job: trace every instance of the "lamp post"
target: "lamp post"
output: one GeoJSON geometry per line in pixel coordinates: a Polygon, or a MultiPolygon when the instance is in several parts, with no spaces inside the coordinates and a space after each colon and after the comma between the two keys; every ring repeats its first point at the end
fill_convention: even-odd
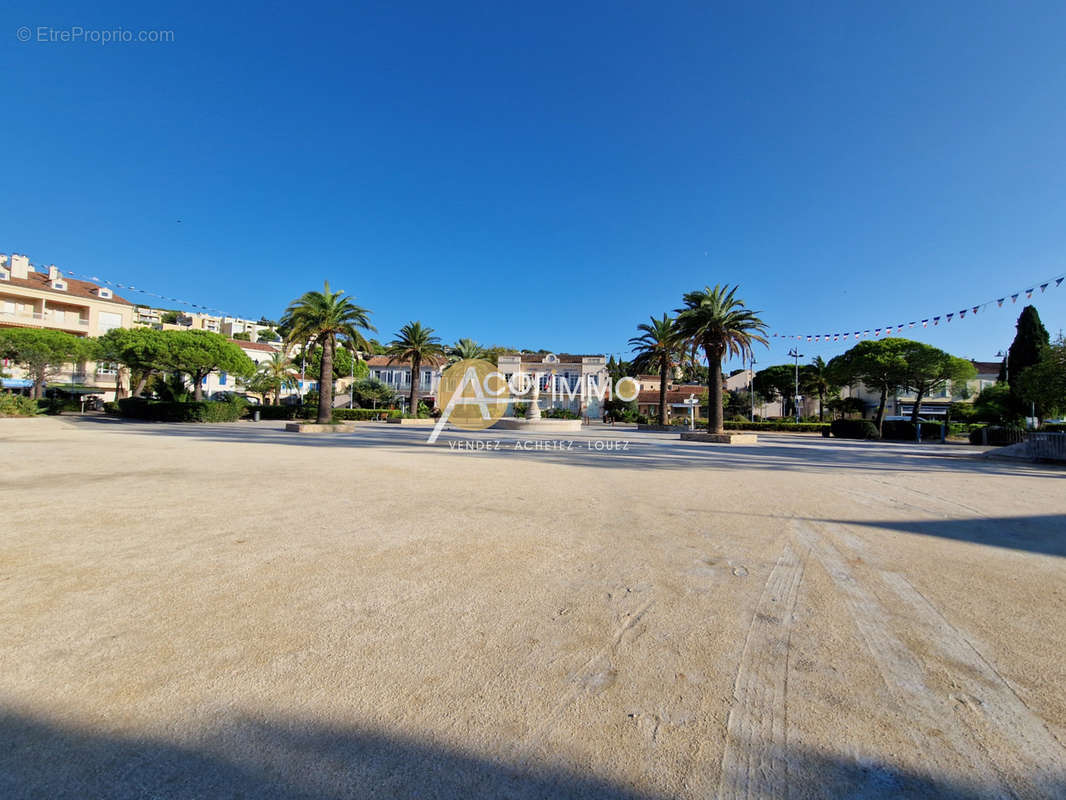
{"type": "Polygon", "coordinates": [[[754,423],[754,394],[753,383],[755,371],[754,367],[757,361],[751,353],[750,360],[749,391],[749,397],[751,406],[750,417],[750,421],[754,423]]]}
{"type": "Polygon", "coordinates": [[[804,356],[798,352],[798,348],[791,348],[788,355],[795,359],[795,384],[794,395],[795,417],[795,422],[799,424],[799,399],[800,399],[798,387],[798,359],[804,356]]]}

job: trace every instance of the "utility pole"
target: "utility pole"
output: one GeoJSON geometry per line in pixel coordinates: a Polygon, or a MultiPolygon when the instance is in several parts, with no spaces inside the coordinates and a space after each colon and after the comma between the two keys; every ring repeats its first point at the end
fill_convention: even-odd
{"type": "Polygon", "coordinates": [[[355,358],[354,351],[350,351],[351,363],[351,384],[349,388],[349,409],[353,409],[354,395],[354,370],[355,358]]]}
{"type": "Polygon", "coordinates": [[[804,355],[799,353],[797,348],[791,348],[788,355],[795,359],[795,384],[794,397],[795,421],[798,425],[800,416],[799,411],[799,398],[800,400],[798,385],[798,360],[804,355]]]}

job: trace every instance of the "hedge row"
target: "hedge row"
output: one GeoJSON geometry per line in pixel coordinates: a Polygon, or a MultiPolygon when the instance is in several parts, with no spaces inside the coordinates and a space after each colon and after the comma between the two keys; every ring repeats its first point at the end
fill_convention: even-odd
{"type": "Polygon", "coordinates": [[[333,410],[333,418],[336,420],[353,420],[357,421],[382,420],[401,417],[402,412],[398,409],[376,409],[356,408],[352,409],[342,408],[333,410]]]}
{"type": "Polygon", "coordinates": [[[1039,430],[1043,432],[1060,432],[1058,433],[1066,432],[1066,424],[1058,423],[1047,424],[1046,422],[1039,430]]]}
{"type": "Polygon", "coordinates": [[[118,399],[118,406],[120,414],[125,417],[154,421],[179,422],[230,422],[239,420],[245,404],[234,402],[178,402],[156,401],[138,397],[118,399]]]}
{"type": "Polygon", "coordinates": [[[740,430],[794,432],[820,432],[830,427],[830,423],[808,422],[794,423],[796,422],[774,421],[752,422],[727,421],[723,424],[725,430],[740,430]]]}
{"type": "Polygon", "coordinates": [[[839,438],[872,440],[881,438],[877,426],[868,420],[858,419],[836,419],[830,425],[832,436],[839,438]]]}

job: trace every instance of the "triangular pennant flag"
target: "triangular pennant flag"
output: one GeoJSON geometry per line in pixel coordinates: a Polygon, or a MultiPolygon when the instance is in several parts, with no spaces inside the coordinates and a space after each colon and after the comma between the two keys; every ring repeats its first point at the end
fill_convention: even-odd
{"type": "Polygon", "coordinates": [[[959,315],[960,319],[964,318],[967,312],[966,310],[961,310],[959,313],[959,315]]]}
{"type": "Polygon", "coordinates": [[[876,328],[874,332],[875,337],[878,336],[879,336],[881,330],[880,328],[876,328]]]}
{"type": "Polygon", "coordinates": [[[834,342],[839,341],[840,335],[838,334],[834,334],[833,339],[834,342]]]}
{"type": "Polygon", "coordinates": [[[1032,297],[1032,296],[1034,289],[1031,288],[1026,290],[1026,295],[1027,299],[1032,297]]]}
{"type": "Polygon", "coordinates": [[[807,335],[806,340],[807,342],[811,342],[812,341],[812,337],[809,335],[807,335]]]}
{"type": "Polygon", "coordinates": [[[1016,303],[1017,299],[1019,295],[1020,294],[1016,293],[1012,295],[1011,294],[1012,303],[1016,303]]]}
{"type": "Polygon", "coordinates": [[[973,307],[972,309],[972,313],[975,315],[978,313],[979,307],[973,307]]]}
{"type": "Polygon", "coordinates": [[[1040,285],[1040,286],[1041,293],[1044,293],[1049,284],[1048,283],[1044,283],[1040,285]]]}
{"type": "Polygon", "coordinates": [[[897,333],[901,332],[903,329],[904,326],[901,322],[897,327],[897,333]]]}
{"type": "Polygon", "coordinates": [[[909,328],[914,328],[916,324],[916,322],[913,322],[913,321],[909,323],[909,328]]]}
{"type": "Polygon", "coordinates": [[[868,336],[870,333],[870,331],[868,329],[863,331],[863,335],[864,335],[868,336]]]}
{"type": "Polygon", "coordinates": [[[1002,306],[1005,300],[1005,298],[1000,298],[996,300],[999,307],[1003,307],[1002,306]]]}
{"type": "Polygon", "coordinates": [[[924,319],[921,321],[923,328],[928,326],[928,319],[924,319]]]}
{"type": "Polygon", "coordinates": [[[941,317],[937,316],[933,318],[933,322],[934,326],[937,326],[941,317]]]}
{"type": "Polygon", "coordinates": [[[954,315],[954,313],[950,313],[946,315],[946,320],[949,324],[952,319],[954,315]]]}
{"type": "Polygon", "coordinates": [[[1064,277],[1060,277],[1055,280],[1055,284],[1056,288],[1060,286],[1064,279],[1064,277]]]}

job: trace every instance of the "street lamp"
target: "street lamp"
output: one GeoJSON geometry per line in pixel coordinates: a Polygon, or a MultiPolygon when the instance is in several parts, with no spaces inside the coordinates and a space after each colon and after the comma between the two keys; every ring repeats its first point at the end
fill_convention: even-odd
{"type": "Polygon", "coordinates": [[[749,397],[751,406],[750,417],[750,421],[754,424],[754,396],[753,381],[755,372],[754,367],[757,361],[751,353],[750,358],[749,392],[749,397]]]}
{"type": "Polygon", "coordinates": [[[795,422],[799,424],[799,399],[800,399],[798,387],[798,360],[804,355],[799,353],[797,348],[791,348],[787,356],[795,358],[795,384],[794,395],[795,417],[795,422]]]}

